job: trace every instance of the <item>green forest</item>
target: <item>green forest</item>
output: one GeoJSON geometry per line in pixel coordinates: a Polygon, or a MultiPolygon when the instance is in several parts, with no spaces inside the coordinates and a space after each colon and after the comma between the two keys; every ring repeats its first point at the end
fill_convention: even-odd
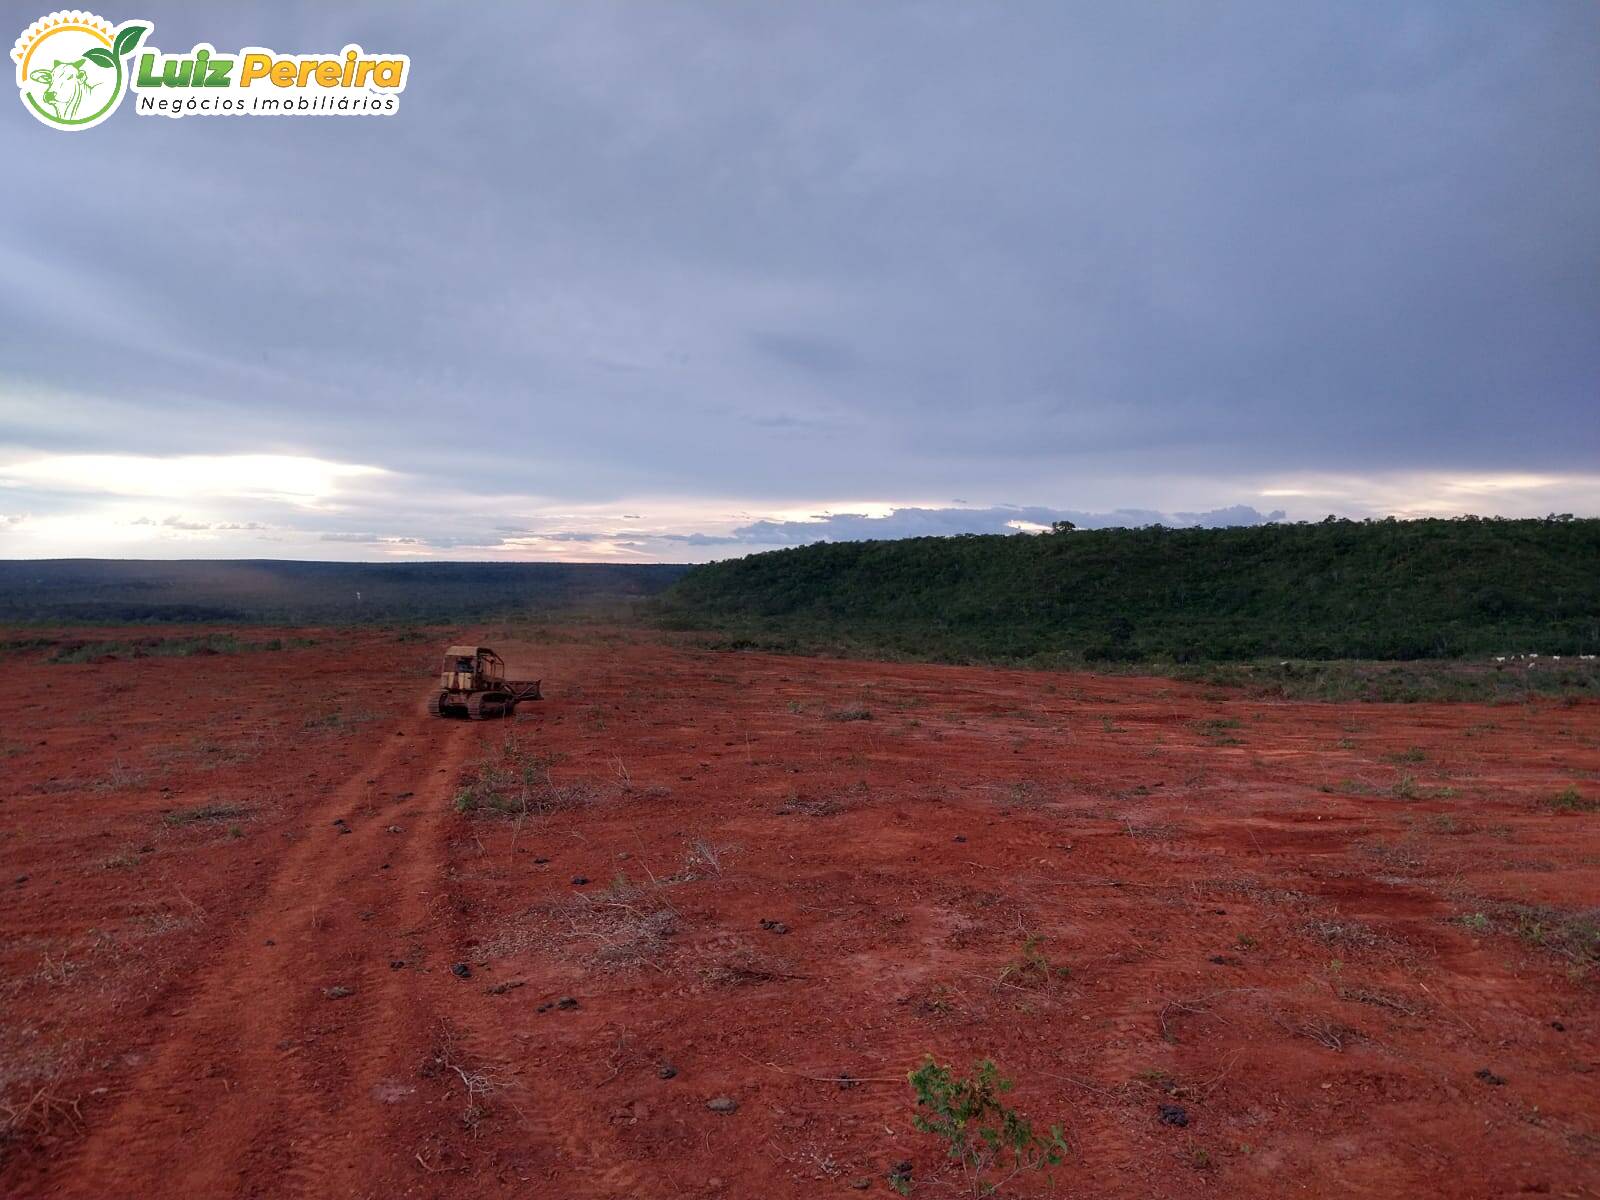
{"type": "Polygon", "coordinates": [[[1343,520],[1216,529],[1128,528],[822,544],[758,554],[693,569],[653,603],[660,620],[673,629],[714,631],[725,645],[881,654],[945,661],[1011,661],[1043,665],[1060,663],[1219,662],[1266,658],[1411,660],[1525,653],[1572,655],[1600,651],[1600,520],[1554,516],[1542,519],[1343,520]]]}

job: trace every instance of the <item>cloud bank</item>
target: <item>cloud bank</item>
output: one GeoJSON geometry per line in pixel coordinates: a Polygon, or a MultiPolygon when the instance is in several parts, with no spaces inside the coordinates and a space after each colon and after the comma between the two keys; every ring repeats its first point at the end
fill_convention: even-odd
{"type": "Polygon", "coordinates": [[[392,119],[117,119],[80,136],[48,131],[17,109],[0,120],[0,149],[27,177],[0,197],[0,554],[633,557],[701,556],[821,536],[1010,527],[1009,510],[1184,524],[1269,514],[1597,511],[1592,481],[1600,458],[1600,166],[1599,5],[1420,0],[1382,7],[1226,0],[1199,9],[1022,0],[997,7],[942,0],[730,6],[699,1],[475,4],[471,24],[438,5],[262,3],[199,6],[151,0],[157,45],[390,46],[412,55],[412,82],[392,119]],[[482,70],[484,28],[517,47],[514,101],[504,72],[482,70]]]}

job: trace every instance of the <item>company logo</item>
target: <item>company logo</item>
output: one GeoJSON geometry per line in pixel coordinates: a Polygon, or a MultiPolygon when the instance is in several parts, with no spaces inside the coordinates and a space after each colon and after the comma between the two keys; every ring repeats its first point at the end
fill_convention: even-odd
{"type": "Polygon", "coordinates": [[[75,10],[54,12],[34,22],[18,37],[11,54],[17,65],[17,82],[23,103],[36,118],[50,127],[69,130],[93,128],[116,110],[128,88],[129,76],[125,61],[151,29],[148,22],[130,21],[116,27],[94,14],[75,10]]]}
{"type": "Polygon", "coordinates": [[[148,20],[130,21],[116,27],[92,13],[73,10],[53,13],[31,24],[12,50],[22,102],[42,123],[66,130],[90,128],[107,118],[131,89],[137,115],[189,116],[268,115],[388,115],[396,112],[409,75],[409,56],[399,54],[371,55],[355,43],[335,53],[283,54],[257,46],[223,54],[207,42],[198,44],[185,53],[166,53],[145,41],[154,26],[148,20]]]}

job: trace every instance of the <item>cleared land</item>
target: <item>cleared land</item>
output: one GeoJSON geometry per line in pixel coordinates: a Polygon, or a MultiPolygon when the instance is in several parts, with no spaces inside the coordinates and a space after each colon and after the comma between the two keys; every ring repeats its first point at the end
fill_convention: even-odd
{"type": "MultiPolygon", "coordinates": [[[[909,1160],[913,1195],[944,1196],[960,1177],[913,1120],[905,1073],[929,1053],[963,1068],[987,1055],[1018,1084],[1009,1101],[1040,1124],[1063,1123],[1072,1153],[1054,1173],[1058,1192],[1099,1196],[1591,1195],[1600,1190],[1600,912],[1600,703],[1319,705],[1170,680],[695,652],[630,631],[557,628],[530,642],[498,630],[26,631],[0,661],[0,888],[0,1195],[783,1197],[888,1193],[888,1172],[909,1160]],[[478,634],[544,678],[547,699],[503,723],[429,721],[421,707],[440,644],[478,634]]],[[[1048,1195],[1043,1177],[1021,1175],[1001,1194],[1048,1195]]]]}

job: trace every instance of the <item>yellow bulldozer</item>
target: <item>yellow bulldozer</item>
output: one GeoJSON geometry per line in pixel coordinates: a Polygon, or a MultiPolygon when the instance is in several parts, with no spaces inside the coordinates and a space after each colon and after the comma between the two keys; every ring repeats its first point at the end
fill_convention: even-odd
{"type": "Polygon", "coordinates": [[[505,662],[493,649],[484,646],[454,645],[445,651],[439,689],[429,697],[428,706],[430,714],[437,716],[464,717],[474,720],[511,716],[521,701],[541,699],[540,680],[508,680],[505,662]]]}

